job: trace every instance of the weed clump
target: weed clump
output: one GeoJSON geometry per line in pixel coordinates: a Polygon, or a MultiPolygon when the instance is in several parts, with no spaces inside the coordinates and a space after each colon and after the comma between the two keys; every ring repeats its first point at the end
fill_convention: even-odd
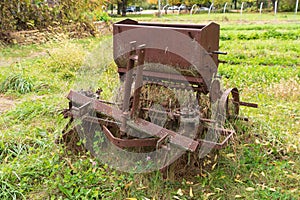
{"type": "Polygon", "coordinates": [[[64,71],[64,70],[68,71],[75,72],[81,67],[83,62],[86,55],[86,53],[80,48],[75,45],[69,44],[67,44],[64,48],[60,49],[55,49],[51,51],[47,51],[48,55],[49,53],[50,58],[47,62],[46,66],[54,73],[58,73],[64,71]]]}
{"type": "Polygon", "coordinates": [[[25,94],[30,92],[33,90],[34,86],[34,85],[31,79],[27,77],[25,77],[21,74],[13,74],[9,76],[1,83],[0,88],[0,93],[5,93],[9,91],[13,91],[21,94],[25,94]]]}

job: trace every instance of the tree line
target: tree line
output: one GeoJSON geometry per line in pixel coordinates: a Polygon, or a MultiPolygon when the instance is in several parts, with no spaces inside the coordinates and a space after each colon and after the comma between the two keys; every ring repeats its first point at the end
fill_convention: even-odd
{"type": "Polygon", "coordinates": [[[89,13],[95,10],[100,9],[104,2],[100,0],[34,0],[0,0],[0,31],[25,30],[37,29],[41,29],[50,26],[55,26],[62,25],[79,22],[82,22],[88,19],[89,13]]]}
{"type": "MultiPolygon", "coordinates": [[[[35,29],[41,29],[50,26],[58,26],[73,23],[103,19],[105,20],[105,15],[102,15],[102,8],[106,9],[113,8],[116,4],[118,13],[116,14],[126,16],[126,9],[128,5],[149,6],[152,4],[157,6],[157,0],[98,0],[0,0],[0,31],[26,30],[35,29]]],[[[196,5],[208,7],[213,3],[216,8],[222,8],[226,2],[229,3],[228,7],[229,9],[231,3],[232,9],[239,9],[242,2],[244,2],[246,6],[254,9],[258,9],[262,1],[265,9],[273,9],[276,0],[161,0],[161,5],[177,5],[184,4],[189,6],[196,5]]],[[[294,11],[296,0],[278,0],[278,11],[294,11]]]]}

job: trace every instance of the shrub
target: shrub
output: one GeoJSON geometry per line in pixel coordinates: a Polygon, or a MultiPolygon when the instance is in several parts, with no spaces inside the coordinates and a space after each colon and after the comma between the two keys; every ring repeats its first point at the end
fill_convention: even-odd
{"type": "Polygon", "coordinates": [[[33,89],[33,83],[30,78],[25,77],[21,74],[13,74],[9,76],[1,83],[0,90],[1,93],[5,93],[9,91],[13,91],[23,94],[31,92],[33,89]]]}
{"type": "Polygon", "coordinates": [[[82,22],[86,21],[84,13],[94,10],[100,7],[102,1],[98,2],[94,1],[78,0],[77,1],[71,0],[60,0],[59,3],[54,3],[50,4],[43,0],[36,0],[32,1],[26,0],[2,0],[0,3],[0,31],[26,30],[35,28],[39,29],[62,24],[68,24],[74,22],[82,22]]]}

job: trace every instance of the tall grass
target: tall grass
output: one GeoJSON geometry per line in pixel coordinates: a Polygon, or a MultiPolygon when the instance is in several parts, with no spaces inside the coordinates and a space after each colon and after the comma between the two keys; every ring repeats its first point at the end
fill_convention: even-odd
{"type": "Polygon", "coordinates": [[[23,76],[25,75],[19,74],[12,74],[9,76],[1,83],[0,88],[0,93],[12,92],[16,92],[22,94],[28,93],[32,91],[34,87],[33,82],[30,78],[26,77],[23,76]]]}

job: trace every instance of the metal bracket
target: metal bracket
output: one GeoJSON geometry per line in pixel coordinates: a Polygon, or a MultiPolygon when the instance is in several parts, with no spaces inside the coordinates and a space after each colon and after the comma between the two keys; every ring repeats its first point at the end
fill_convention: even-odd
{"type": "Polygon", "coordinates": [[[86,103],[79,107],[73,106],[72,105],[71,111],[72,115],[78,117],[83,117],[81,116],[88,114],[92,107],[93,102],[92,104],[92,101],[90,101],[86,103]]]}
{"type": "Polygon", "coordinates": [[[159,149],[163,147],[161,146],[165,146],[169,143],[170,139],[170,136],[167,134],[166,134],[160,138],[157,142],[156,147],[156,149],[159,149]]]}

